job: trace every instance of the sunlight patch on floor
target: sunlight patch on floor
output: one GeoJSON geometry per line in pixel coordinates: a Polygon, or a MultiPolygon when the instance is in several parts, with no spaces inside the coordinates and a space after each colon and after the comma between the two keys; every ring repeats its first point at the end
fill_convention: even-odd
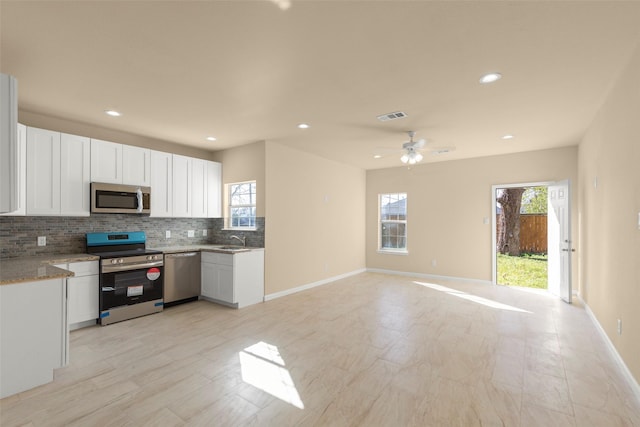
{"type": "Polygon", "coordinates": [[[300,409],[304,409],[304,405],[301,399],[289,372],[285,367],[284,361],[280,355],[277,347],[264,342],[259,342],[239,352],[242,376],[243,381],[275,397],[300,409]]]}
{"type": "Polygon", "coordinates": [[[444,286],[440,285],[416,281],[412,282],[418,285],[427,287],[431,289],[439,291],[470,301],[493,308],[518,312],[527,313],[532,313],[532,312],[509,305],[474,295],[444,286]]]}

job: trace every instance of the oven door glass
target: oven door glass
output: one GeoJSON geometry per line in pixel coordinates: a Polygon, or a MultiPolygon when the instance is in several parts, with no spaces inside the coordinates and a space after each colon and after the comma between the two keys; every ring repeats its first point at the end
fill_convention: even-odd
{"type": "Polygon", "coordinates": [[[163,299],[163,267],[146,268],[108,273],[102,273],[100,277],[101,284],[100,305],[100,310],[106,310],[121,306],[130,305],[148,301],[159,300],[163,299]]]}

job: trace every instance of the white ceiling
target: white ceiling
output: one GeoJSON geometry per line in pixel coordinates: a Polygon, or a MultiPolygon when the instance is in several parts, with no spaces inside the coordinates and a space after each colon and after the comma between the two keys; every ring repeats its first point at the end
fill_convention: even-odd
{"type": "Polygon", "coordinates": [[[215,150],[262,140],[273,141],[363,168],[400,166],[399,151],[407,130],[416,130],[418,138],[427,138],[431,147],[456,146],[455,153],[425,157],[428,162],[576,145],[617,76],[640,41],[640,2],[582,1],[290,1],[290,8],[279,7],[277,0],[243,1],[0,1],[1,37],[1,71],[19,79],[19,105],[21,110],[44,114],[211,150],[215,150]],[[375,116],[394,111],[404,111],[409,117],[381,124],[375,116]],[[479,85],[480,75],[493,71],[503,73],[503,79],[491,85],[479,85]],[[106,108],[122,111],[120,119],[104,115],[106,108]],[[304,121],[312,127],[302,131],[295,126],[304,121]],[[507,132],[516,135],[510,142],[500,139],[507,132]],[[207,135],[218,137],[216,142],[205,141],[207,135]],[[387,156],[374,159],[376,152],[387,156]]]}

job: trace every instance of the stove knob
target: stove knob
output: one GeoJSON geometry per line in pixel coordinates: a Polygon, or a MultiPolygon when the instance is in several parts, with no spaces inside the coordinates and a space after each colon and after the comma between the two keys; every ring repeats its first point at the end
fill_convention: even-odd
{"type": "Polygon", "coordinates": [[[112,264],[117,264],[117,259],[111,259],[110,262],[112,264]]]}
{"type": "Polygon", "coordinates": [[[118,263],[120,264],[124,263],[124,259],[120,258],[119,260],[118,258],[118,263]]]}
{"type": "Polygon", "coordinates": [[[148,257],[147,255],[147,260],[151,261],[152,259],[153,261],[154,257],[150,255],[148,257]]]}

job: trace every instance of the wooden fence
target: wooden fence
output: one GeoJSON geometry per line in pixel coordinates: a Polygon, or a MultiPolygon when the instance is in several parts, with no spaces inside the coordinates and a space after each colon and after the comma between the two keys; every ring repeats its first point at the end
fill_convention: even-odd
{"type": "MultiPolygon", "coordinates": [[[[547,253],[547,214],[520,214],[520,251],[527,253],[534,253],[538,254],[543,253],[547,253]]],[[[496,220],[497,222],[497,236],[499,235],[500,229],[500,214],[497,214],[496,220]]]]}

